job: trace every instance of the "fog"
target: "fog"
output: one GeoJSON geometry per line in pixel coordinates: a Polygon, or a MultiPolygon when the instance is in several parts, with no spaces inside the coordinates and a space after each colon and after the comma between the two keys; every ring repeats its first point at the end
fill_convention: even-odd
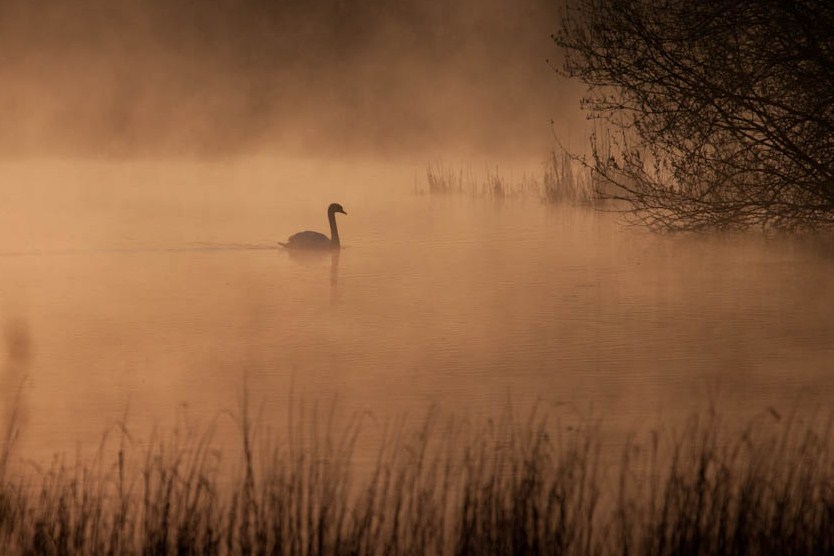
{"type": "Polygon", "coordinates": [[[105,0],[30,2],[16,0],[0,3],[0,310],[5,350],[2,356],[3,406],[19,409],[31,426],[27,445],[48,453],[61,440],[94,437],[132,405],[149,421],[190,399],[204,416],[235,406],[244,376],[252,370],[254,389],[284,395],[290,382],[304,395],[344,395],[350,409],[378,408],[380,416],[441,401],[462,411],[487,415],[506,394],[575,408],[604,403],[607,413],[645,418],[648,408],[704,404],[715,379],[729,387],[731,399],[754,412],[766,404],[788,403],[806,391],[827,392],[834,386],[820,371],[830,359],[831,315],[821,309],[834,294],[822,277],[830,275],[831,255],[789,242],[770,245],[760,237],[685,238],[673,244],[621,225],[614,214],[581,207],[543,205],[541,189],[512,197],[512,178],[471,197],[418,196],[429,162],[479,160],[499,173],[516,168],[538,172],[555,139],[580,144],[585,123],[576,98],[582,89],[555,74],[558,57],[550,38],[559,18],[559,3],[546,0],[462,2],[222,1],[105,0]],[[344,250],[338,258],[298,258],[278,249],[278,242],[301,230],[327,230],[326,206],[339,201],[349,214],[338,218],[344,250]],[[816,300],[781,284],[798,284],[809,275],[820,286],[816,300]],[[751,396],[738,382],[749,379],[760,385],[751,396]],[[790,388],[775,388],[798,366],[790,388]]]}
{"type": "Polygon", "coordinates": [[[558,56],[550,38],[558,20],[558,3],[547,0],[457,2],[312,0],[300,1],[237,0],[198,2],[183,0],[84,0],[80,2],[8,0],[0,5],[0,151],[5,156],[41,154],[92,156],[209,156],[259,152],[333,156],[363,155],[421,159],[458,154],[462,156],[542,157],[552,143],[551,119],[560,134],[570,134],[583,124],[576,100],[579,88],[558,77],[550,65],[558,56]]]}
{"type": "Polygon", "coordinates": [[[561,0],[4,0],[0,5],[0,553],[437,553],[544,552],[622,553],[644,533],[662,544],[680,533],[699,547],[747,546],[744,539],[767,538],[785,515],[805,516],[786,530],[788,542],[817,529],[827,538],[806,545],[827,547],[832,467],[830,404],[834,391],[834,249],[825,237],[714,233],[666,235],[624,225],[615,204],[602,201],[593,179],[555,145],[583,152],[589,125],[579,105],[583,87],[556,74],[560,56],[550,38],[559,23],[561,0]],[[321,249],[307,251],[281,247],[301,232],[321,249]],[[687,526],[704,522],[728,537],[702,535],[687,526]]]}
{"type": "Polygon", "coordinates": [[[289,400],[339,401],[340,417],[367,411],[380,424],[433,407],[473,418],[490,418],[510,400],[520,408],[539,406],[569,422],[594,414],[607,421],[607,442],[620,447],[632,428],[657,423],[678,423],[710,402],[721,401],[736,424],[771,407],[785,414],[798,402],[822,405],[834,389],[829,369],[834,345],[832,251],[801,240],[739,236],[667,237],[624,227],[608,213],[544,204],[535,197],[509,199],[414,194],[410,165],[268,158],[213,161],[8,161],[0,165],[0,315],[3,325],[0,375],[5,422],[17,410],[22,455],[44,461],[82,446],[94,450],[103,431],[124,420],[135,438],[146,438],[155,425],[166,431],[182,407],[201,424],[239,409],[245,386],[263,424],[283,428],[289,400]],[[327,232],[326,205],[336,199],[349,213],[338,217],[342,252],[297,256],[276,243],[305,228],[327,232]]]}

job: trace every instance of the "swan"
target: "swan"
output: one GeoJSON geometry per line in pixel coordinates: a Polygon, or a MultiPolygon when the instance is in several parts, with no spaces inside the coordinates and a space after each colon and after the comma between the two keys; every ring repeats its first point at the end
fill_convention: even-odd
{"type": "Polygon", "coordinates": [[[340,249],[340,240],[336,224],[335,213],[347,214],[339,203],[331,203],[328,208],[327,211],[331,234],[330,238],[321,233],[312,231],[303,231],[290,236],[286,243],[280,242],[278,243],[286,248],[295,249],[340,249]]]}

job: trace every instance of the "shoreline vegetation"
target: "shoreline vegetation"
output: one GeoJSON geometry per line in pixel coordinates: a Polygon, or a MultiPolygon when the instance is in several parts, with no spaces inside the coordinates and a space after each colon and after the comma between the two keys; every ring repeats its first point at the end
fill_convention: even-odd
{"type": "Polygon", "coordinates": [[[677,0],[632,0],[625,2],[606,0],[567,1],[552,37],[562,56],[554,71],[586,87],[579,104],[595,128],[589,137],[591,156],[588,162],[594,173],[623,198],[628,218],[653,230],[687,232],[760,230],[781,232],[830,231],[834,228],[834,99],[834,50],[829,45],[834,18],[830,2],[807,0],[801,3],[745,1],[706,3],[677,0]],[[826,43],[825,49],[807,46],[826,43]]]}
{"type": "Polygon", "coordinates": [[[501,416],[480,422],[448,418],[431,409],[414,427],[403,422],[389,426],[366,466],[357,463],[366,423],[362,415],[345,422],[316,406],[290,408],[287,434],[280,435],[254,423],[244,404],[236,423],[237,445],[216,446],[213,427],[178,426],[167,436],[157,434],[146,443],[136,443],[123,423],[105,436],[95,457],[70,464],[57,455],[50,467],[42,469],[15,454],[15,422],[9,424],[0,464],[0,551],[4,554],[480,554],[830,554],[834,548],[834,461],[830,444],[831,420],[782,416],[770,409],[741,430],[727,426],[715,410],[693,416],[677,434],[656,431],[633,435],[613,457],[602,447],[598,424],[589,420],[577,427],[561,427],[535,409],[523,415],[508,409],[501,416]]]}
{"type": "Polygon", "coordinates": [[[497,167],[493,170],[487,167],[481,172],[470,166],[456,168],[441,162],[430,163],[426,168],[425,181],[415,184],[415,190],[420,194],[439,195],[460,195],[498,200],[523,197],[537,197],[547,203],[564,203],[579,206],[596,206],[608,198],[614,198],[606,183],[594,174],[593,170],[566,152],[553,150],[539,172],[524,172],[518,177],[498,171],[497,167]]]}

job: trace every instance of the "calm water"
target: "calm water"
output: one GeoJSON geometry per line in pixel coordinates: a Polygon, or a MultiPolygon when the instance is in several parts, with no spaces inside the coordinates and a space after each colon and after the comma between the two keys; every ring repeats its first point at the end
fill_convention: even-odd
{"type": "Polygon", "coordinates": [[[668,237],[622,227],[612,215],[544,205],[534,199],[504,201],[415,195],[412,189],[420,168],[252,160],[222,163],[160,163],[49,162],[5,163],[0,169],[0,324],[4,332],[0,404],[9,405],[20,382],[25,449],[33,454],[76,449],[125,416],[135,431],[172,423],[178,411],[203,419],[238,408],[245,382],[263,420],[279,422],[289,399],[338,399],[344,410],[364,409],[381,419],[406,412],[420,414],[432,403],[460,414],[494,415],[510,401],[519,408],[538,402],[550,411],[597,415],[623,429],[682,414],[715,399],[732,412],[754,414],[770,406],[786,410],[798,403],[825,406],[834,396],[834,249],[809,240],[768,239],[757,236],[668,237]],[[328,230],[324,209],[331,200],[343,203],[349,215],[338,219],[344,247],[339,255],[296,257],[276,248],[276,242],[302,229],[328,230]]]}

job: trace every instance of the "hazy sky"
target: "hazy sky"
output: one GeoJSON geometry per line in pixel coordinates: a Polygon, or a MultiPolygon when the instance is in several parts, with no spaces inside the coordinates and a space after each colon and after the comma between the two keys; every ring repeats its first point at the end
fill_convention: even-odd
{"type": "Polygon", "coordinates": [[[430,0],[77,0],[4,0],[0,7],[0,151],[8,156],[18,153],[115,154],[201,154],[246,152],[265,148],[318,153],[435,154],[446,150],[473,153],[539,156],[549,139],[551,117],[569,128],[582,121],[576,102],[576,86],[568,86],[547,66],[546,59],[558,56],[550,38],[558,20],[555,0],[484,0],[465,2],[430,0]]]}

